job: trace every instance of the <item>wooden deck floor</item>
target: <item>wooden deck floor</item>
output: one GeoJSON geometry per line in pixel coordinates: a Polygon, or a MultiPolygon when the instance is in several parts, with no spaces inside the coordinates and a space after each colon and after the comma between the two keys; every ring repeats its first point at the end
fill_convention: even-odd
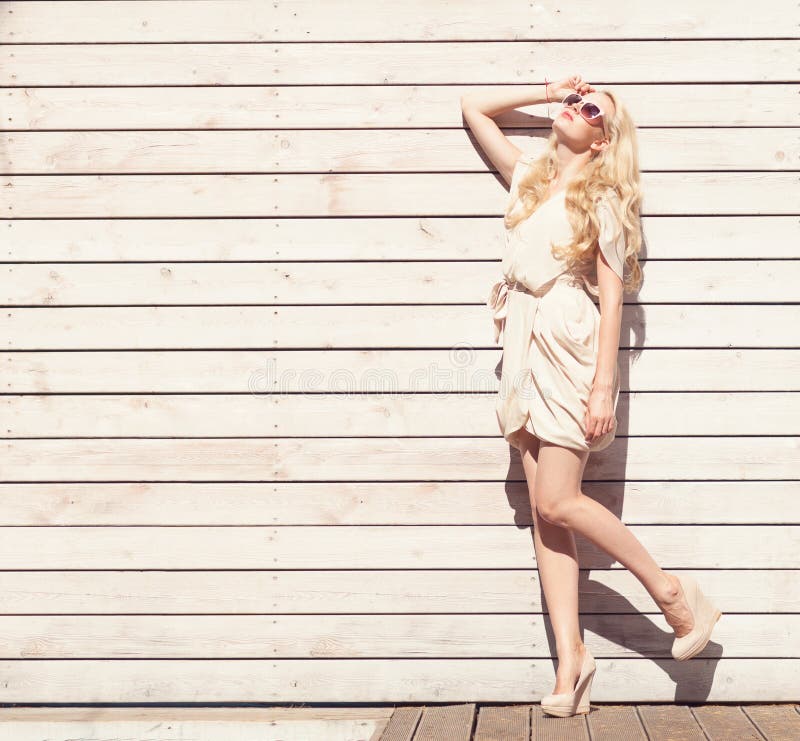
{"type": "Polygon", "coordinates": [[[536,739],[555,741],[687,741],[742,741],[749,739],[775,741],[797,741],[800,737],[800,705],[782,704],[723,705],[611,705],[593,704],[589,714],[564,719],[544,715],[538,705],[478,706],[471,704],[436,707],[398,707],[378,741],[457,741],[525,741],[536,739]]]}
{"type": "Polygon", "coordinates": [[[722,741],[797,741],[800,737],[800,705],[788,703],[731,705],[631,705],[592,704],[591,714],[562,719],[543,715],[537,705],[483,705],[469,703],[437,706],[361,706],[339,707],[316,706],[224,707],[0,707],[0,737],[17,741],[66,741],[70,739],[114,741],[141,739],[211,741],[531,741],[538,738],[550,741],[722,741]]]}

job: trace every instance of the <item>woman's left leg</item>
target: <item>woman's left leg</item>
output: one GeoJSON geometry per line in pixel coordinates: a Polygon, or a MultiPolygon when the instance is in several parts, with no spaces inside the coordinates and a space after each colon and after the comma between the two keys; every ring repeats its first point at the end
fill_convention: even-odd
{"type": "Polygon", "coordinates": [[[678,635],[687,634],[693,625],[686,600],[676,585],[676,578],[662,569],[628,527],[608,509],[582,492],[580,484],[588,453],[542,441],[540,445],[535,485],[539,514],[546,520],[579,533],[609,554],[633,573],[643,584],[678,635]]]}

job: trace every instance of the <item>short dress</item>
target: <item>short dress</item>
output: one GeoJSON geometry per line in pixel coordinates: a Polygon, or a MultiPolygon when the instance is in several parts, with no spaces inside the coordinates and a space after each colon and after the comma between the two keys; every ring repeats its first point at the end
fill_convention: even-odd
{"type": "MultiPolygon", "coordinates": [[[[563,263],[551,254],[550,243],[563,244],[572,239],[572,229],[566,213],[565,193],[563,189],[538,206],[536,210],[513,230],[506,229],[506,240],[502,264],[503,278],[492,286],[487,303],[493,311],[495,343],[502,337],[503,349],[500,385],[495,406],[498,423],[504,438],[515,447],[520,448],[520,432],[523,427],[538,438],[564,447],[593,452],[608,448],[616,435],[616,426],[590,444],[586,443],[584,419],[596,367],[599,339],[600,311],[590,295],[599,296],[597,287],[570,274],[563,263]]],[[[600,229],[598,241],[608,263],[622,280],[625,254],[624,233],[604,197],[596,206],[600,229]]],[[[517,161],[512,176],[509,207],[517,200],[519,184],[532,162],[531,156],[523,155],[517,161]]],[[[612,388],[613,405],[616,412],[619,393],[620,373],[617,361],[612,388]]]]}

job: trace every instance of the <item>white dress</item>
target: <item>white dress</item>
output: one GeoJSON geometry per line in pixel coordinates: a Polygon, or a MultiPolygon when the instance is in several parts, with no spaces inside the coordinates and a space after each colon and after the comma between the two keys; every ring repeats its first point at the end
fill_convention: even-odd
{"type": "MultiPolygon", "coordinates": [[[[589,445],[585,439],[584,419],[597,361],[599,337],[600,311],[589,294],[599,295],[596,287],[569,274],[564,264],[552,256],[549,243],[563,244],[571,239],[572,232],[565,206],[565,193],[562,189],[543,203],[513,230],[506,229],[506,243],[502,263],[503,278],[492,286],[487,303],[493,310],[496,342],[503,341],[502,372],[495,407],[500,430],[510,444],[519,447],[520,430],[524,427],[538,438],[566,447],[594,452],[607,448],[615,438],[616,426],[589,445]]],[[[606,202],[602,201],[596,207],[601,226],[598,242],[610,266],[622,279],[625,248],[624,234],[606,202]]],[[[509,206],[516,200],[520,181],[533,160],[524,154],[517,161],[512,175],[509,206]]],[[[612,389],[613,404],[616,412],[619,393],[619,366],[617,362],[612,389]]]]}

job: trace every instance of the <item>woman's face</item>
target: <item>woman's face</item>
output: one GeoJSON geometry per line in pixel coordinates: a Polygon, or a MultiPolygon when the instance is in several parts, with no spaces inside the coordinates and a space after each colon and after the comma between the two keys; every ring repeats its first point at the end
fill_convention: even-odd
{"type": "Polygon", "coordinates": [[[589,149],[594,141],[606,139],[603,117],[612,118],[614,114],[614,106],[610,97],[602,93],[593,92],[584,95],[582,101],[563,107],[553,121],[552,127],[558,136],[559,140],[569,144],[574,151],[585,151],[589,149]],[[604,115],[591,122],[587,121],[578,111],[584,101],[590,101],[594,103],[600,108],[604,115]]]}

